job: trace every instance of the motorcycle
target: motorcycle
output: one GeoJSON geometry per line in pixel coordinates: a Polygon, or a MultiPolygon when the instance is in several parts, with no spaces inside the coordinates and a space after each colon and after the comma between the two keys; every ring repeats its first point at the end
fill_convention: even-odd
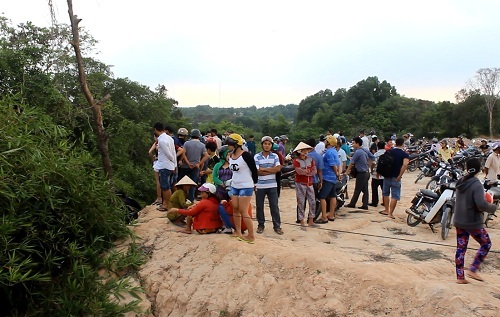
{"type": "Polygon", "coordinates": [[[455,201],[456,181],[449,176],[443,176],[440,180],[439,186],[435,190],[425,189],[420,189],[412,201],[412,206],[404,211],[408,214],[407,219],[407,225],[414,227],[421,223],[428,224],[432,231],[435,232],[434,228],[434,224],[441,223],[441,236],[444,241],[450,232],[454,206],[455,201]]]}
{"type": "MultiPolygon", "coordinates": [[[[493,198],[493,202],[492,203],[496,205],[498,210],[498,208],[500,204],[500,191],[499,182],[497,181],[493,182],[487,180],[483,183],[483,187],[484,187],[486,192],[490,194],[493,198]]],[[[493,220],[493,218],[498,216],[495,213],[491,214],[484,212],[484,223],[487,228],[488,226],[488,222],[492,220],[493,220]]]]}
{"type": "Polygon", "coordinates": [[[440,162],[434,176],[432,176],[430,181],[426,184],[426,189],[430,189],[433,190],[437,188],[442,181],[440,180],[444,177],[451,177],[455,182],[463,176],[463,170],[459,166],[445,163],[444,162],[440,162]]]}
{"type": "Polygon", "coordinates": [[[417,177],[415,181],[415,184],[424,177],[429,177],[433,176],[436,172],[438,168],[438,161],[433,156],[429,155],[429,161],[426,163],[417,177]]]}
{"type": "Polygon", "coordinates": [[[281,171],[280,181],[280,185],[282,188],[287,187],[289,187],[293,189],[295,188],[295,169],[292,163],[284,166],[281,171]]]}
{"type": "Polygon", "coordinates": [[[430,159],[430,155],[428,151],[423,153],[419,153],[411,154],[409,156],[409,163],[407,167],[408,172],[414,172],[418,168],[422,170],[430,159]]]}

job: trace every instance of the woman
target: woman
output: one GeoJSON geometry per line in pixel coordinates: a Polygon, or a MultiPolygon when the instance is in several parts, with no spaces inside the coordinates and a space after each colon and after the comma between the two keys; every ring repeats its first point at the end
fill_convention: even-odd
{"type": "Polygon", "coordinates": [[[253,244],[255,239],[254,235],[253,224],[251,217],[248,212],[248,208],[253,194],[255,185],[258,181],[257,170],[254,159],[250,153],[246,152],[242,149],[243,143],[243,138],[238,134],[232,133],[226,139],[226,143],[231,152],[228,156],[229,166],[233,173],[231,185],[231,198],[234,209],[235,233],[230,237],[237,237],[238,240],[253,244]],[[248,229],[248,235],[242,236],[241,226],[242,220],[248,229]]]}
{"type": "Polygon", "coordinates": [[[309,151],[313,150],[312,147],[302,142],[301,141],[293,151],[299,155],[293,159],[293,164],[295,171],[296,197],[297,201],[298,217],[302,227],[304,228],[308,225],[312,227],[318,227],[318,225],[314,224],[315,212],[316,205],[313,184],[313,178],[317,171],[316,165],[314,159],[308,156],[309,151]],[[306,200],[309,204],[309,209],[308,220],[306,220],[305,214],[306,200]]]}
{"type": "Polygon", "coordinates": [[[232,176],[232,172],[229,167],[229,163],[227,158],[229,151],[227,145],[223,145],[219,151],[220,155],[220,161],[214,166],[212,174],[213,176],[213,182],[216,186],[217,190],[216,194],[220,200],[228,200],[229,198],[227,184],[226,186],[227,181],[231,180],[232,176]]]}
{"type": "Polygon", "coordinates": [[[167,213],[167,218],[173,223],[177,225],[183,224],[183,220],[185,219],[185,216],[180,214],[177,212],[171,212],[172,208],[181,209],[187,209],[193,203],[187,199],[188,191],[193,186],[198,185],[191,179],[186,174],[180,181],[175,184],[175,191],[172,195],[169,202],[169,210],[167,213]]]}
{"type": "Polygon", "coordinates": [[[481,163],[479,159],[475,158],[471,158],[466,163],[467,172],[468,174],[457,182],[456,190],[456,199],[453,224],[456,228],[457,236],[457,247],[455,256],[457,281],[458,284],[465,284],[469,283],[464,276],[464,260],[470,235],[481,245],[477,253],[467,275],[471,278],[480,281],[484,281],[476,272],[488,253],[491,247],[491,241],[489,236],[484,227],[484,219],[483,212],[494,213],[497,205],[491,204],[486,201],[483,187],[476,175],[481,170],[481,163]]]}
{"type": "Polygon", "coordinates": [[[205,183],[197,189],[198,190],[202,198],[200,202],[186,209],[173,208],[169,209],[169,213],[177,213],[188,216],[186,220],[187,224],[187,228],[185,230],[181,230],[182,233],[191,234],[191,227],[200,234],[216,233],[223,226],[218,212],[218,207],[220,202],[215,195],[216,189],[214,185],[209,183],[205,183]]]}

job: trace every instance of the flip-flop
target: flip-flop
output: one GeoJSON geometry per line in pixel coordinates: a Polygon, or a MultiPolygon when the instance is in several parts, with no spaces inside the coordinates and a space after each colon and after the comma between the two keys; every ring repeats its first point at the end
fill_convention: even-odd
{"type": "Polygon", "coordinates": [[[379,211],[378,213],[382,215],[388,216],[387,212],[386,214],[385,211],[379,211]]]}
{"type": "Polygon", "coordinates": [[[392,219],[395,219],[395,216],[385,215],[388,217],[392,219]]]}
{"type": "Polygon", "coordinates": [[[327,224],[328,222],[328,220],[318,219],[320,220],[316,220],[315,223],[318,224],[327,224]]]}
{"type": "Polygon", "coordinates": [[[244,242],[251,244],[253,244],[256,242],[253,240],[248,240],[244,238],[240,237],[238,237],[238,240],[244,242]]]}
{"type": "Polygon", "coordinates": [[[335,221],[336,218],[328,218],[328,221],[332,222],[335,221]]]}
{"type": "Polygon", "coordinates": [[[168,211],[168,209],[163,207],[157,207],[156,209],[159,211],[166,212],[164,211],[168,211]]]}

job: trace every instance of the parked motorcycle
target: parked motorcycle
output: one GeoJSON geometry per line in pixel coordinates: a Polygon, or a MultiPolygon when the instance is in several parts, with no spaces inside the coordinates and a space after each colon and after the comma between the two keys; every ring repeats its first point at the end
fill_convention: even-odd
{"type": "Polygon", "coordinates": [[[284,166],[281,171],[280,184],[282,188],[286,187],[295,188],[295,169],[292,163],[284,166]]]}
{"type": "Polygon", "coordinates": [[[442,181],[440,180],[444,177],[451,177],[455,182],[463,176],[463,170],[459,166],[452,164],[448,163],[440,162],[434,176],[432,176],[430,181],[426,184],[426,189],[430,189],[433,190],[437,188],[442,181]]]}
{"type": "Polygon", "coordinates": [[[426,163],[417,177],[415,181],[415,183],[416,183],[424,177],[432,177],[436,172],[439,167],[438,162],[439,164],[438,160],[431,155],[428,155],[429,159],[426,163]]]}
{"type": "Polygon", "coordinates": [[[441,236],[444,241],[447,238],[451,225],[453,214],[453,210],[455,201],[456,181],[449,176],[445,176],[440,179],[439,185],[435,190],[425,189],[420,189],[412,201],[412,206],[404,211],[408,214],[407,219],[407,225],[414,227],[421,223],[428,224],[433,233],[434,231],[434,224],[441,223],[441,236]]]}
{"type": "MultiPolygon", "coordinates": [[[[497,206],[497,210],[500,204],[500,190],[499,183],[498,181],[492,182],[487,180],[483,183],[484,189],[485,187],[486,192],[490,193],[493,198],[493,203],[497,206]]],[[[492,220],[493,220],[493,218],[498,216],[495,213],[491,214],[484,212],[484,223],[487,228],[488,226],[488,222],[492,220]]]]}

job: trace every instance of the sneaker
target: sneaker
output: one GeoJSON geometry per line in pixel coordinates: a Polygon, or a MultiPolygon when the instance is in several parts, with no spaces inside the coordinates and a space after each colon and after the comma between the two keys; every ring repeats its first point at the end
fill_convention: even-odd
{"type": "Polygon", "coordinates": [[[368,210],[368,206],[359,206],[358,209],[368,210]]]}
{"type": "Polygon", "coordinates": [[[262,234],[264,230],[264,227],[260,226],[258,227],[256,232],[259,234],[262,234]]]}
{"type": "Polygon", "coordinates": [[[233,232],[231,228],[225,228],[223,231],[224,234],[232,234],[233,232]]]}
{"type": "Polygon", "coordinates": [[[378,206],[378,204],[370,203],[369,206],[376,207],[378,206]]]}

